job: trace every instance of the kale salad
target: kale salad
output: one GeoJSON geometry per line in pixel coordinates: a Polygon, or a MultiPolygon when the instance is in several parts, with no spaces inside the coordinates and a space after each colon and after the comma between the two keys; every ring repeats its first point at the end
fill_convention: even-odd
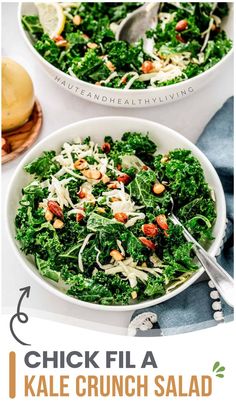
{"type": "Polygon", "coordinates": [[[83,301],[104,305],[127,305],[162,296],[188,280],[199,267],[195,261],[191,243],[186,242],[181,227],[173,224],[169,217],[172,196],[175,203],[175,213],[195,238],[205,246],[213,239],[212,230],[216,216],[214,197],[211,189],[204,178],[204,172],[197,158],[193,156],[190,150],[182,149],[174,149],[163,155],[158,152],[158,148],[148,135],[138,132],[125,132],[118,142],[108,136],[104,138],[104,143],[100,146],[89,138],[77,138],[72,142],[65,142],[59,152],[47,151],[24,167],[25,171],[32,176],[31,183],[24,187],[15,220],[16,236],[23,252],[33,258],[41,275],[50,280],[63,292],[83,301]]]}
{"type": "Polygon", "coordinates": [[[154,50],[148,54],[145,50],[142,39],[131,45],[124,41],[117,41],[115,37],[118,26],[123,19],[143,3],[127,2],[108,3],[110,2],[86,3],[57,3],[61,22],[55,36],[50,36],[39,15],[23,16],[22,23],[25,30],[30,34],[34,47],[42,57],[54,66],[73,77],[100,86],[123,89],[139,89],[154,88],[180,82],[198,75],[209,69],[221,60],[232,48],[232,42],[221,28],[223,19],[229,12],[228,3],[200,2],[190,3],[186,2],[166,3],[161,3],[158,15],[157,25],[155,29],[148,30],[146,36],[154,40],[154,50]]]}

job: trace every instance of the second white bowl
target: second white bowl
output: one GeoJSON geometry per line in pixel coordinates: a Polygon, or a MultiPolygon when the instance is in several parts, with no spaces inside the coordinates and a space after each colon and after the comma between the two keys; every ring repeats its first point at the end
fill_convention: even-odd
{"type": "Polygon", "coordinates": [[[199,269],[191,278],[180,286],[164,296],[136,304],[123,306],[106,306],[85,302],[65,294],[56,288],[55,284],[51,283],[46,279],[41,277],[36,267],[32,257],[27,256],[20,250],[19,245],[15,238],[15,228],[14,221],[21,196],[22,188],[27,185],[32,177],[27,174],[23,168],[25,164],[30,162],[35,158],[40,156],[44,150],[54,150],[59,151],[62,144],[66,141],[72,140],[78,136],[82,138],[90,136],[93,141],[102,144],[104,137],[110,135],[113,139],[118,140],[122,137],[123,133],[129,131],[138,131],[148,135],[158,145],[158,152],[165,153],[175,148],[183,148],[191,150],[194,156],[198,158],[204,170],[206,180],[215,192],[216,198],[216,206],[217,216],[213,232],[214,239],[209,248],[209,252],[213,257],[217,254],[221,245],[224,235],[226,219],[226,207],[224,194],[222,186],[218,176],[214,168],[207,158],[199,149],[183,136],[167,127],[147,120],[125,117],[103,117],[81,121],[65,127],[51,134],[30,150],[18,166],[11,182],[7,199],[7,220],[9,236],[19,261],[21,262],[32,278],[32,280],[36,281],[51,293],[56,295],[62,299],[78,305],[93,309],[105,311],[124,311],[147,307],[160,303],[173,297],[181,292],[195,282],[203,272],[203,269],[199,269]]]}

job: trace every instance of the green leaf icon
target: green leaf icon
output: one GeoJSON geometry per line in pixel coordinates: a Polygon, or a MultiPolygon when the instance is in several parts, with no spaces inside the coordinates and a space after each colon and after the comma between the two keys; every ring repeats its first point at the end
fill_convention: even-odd
{"type": "Polygon", "coordinates": [[[224,374],[216,374],[217,377],[222,378],[224,377],[224,374]]]}
{"type": "Polygon", "coordinates": [[[218,373],[221,372],[225,371],[225,367],[221,366],[223,367],[218,368],[216,372],[218,373]]]}
{"type": "Polygon", "coordinates": [[[220,366],[220,362],[217,361],[217,363],[216,361],[213,367],[213,372],[220,366]]]}

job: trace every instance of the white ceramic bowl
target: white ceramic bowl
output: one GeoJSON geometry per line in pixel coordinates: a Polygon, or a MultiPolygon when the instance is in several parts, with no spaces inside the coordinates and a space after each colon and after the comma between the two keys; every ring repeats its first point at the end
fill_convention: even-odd
{"type": "MultiPolygon", "coordinates": [[[[46,61],[35,49],[29,36],[22,26],[21,19],[22,15],[26,15],[37,14],[37,10],[34,3],[25,3],[19,4],[18,18],[20,29],[24,39],[31,50],[33,54],[42,65],[50,77],[61,87],[67,90],[77,96],[95,103],[113,107],[139,108],[144,107],[156,106],[174,102],[193,94],[202,88],[221,72],[224,71],[224,67],[229,58],[232,53],[232,50],[219,62],[213,67],[201,74],[195,77],[173,85],[156,88],[133,90],[126,90],[103,87],[94,85],[72,77],[58,69],[46,61]]],[[[230,7],[230,12],[228,17],[224,19],[223,27],[230,39],[233,39],[233,3],[229,3],[230,7]]]]}
{"type": "Polygon", "coordinates": [[[149,133],[151,139],[157,143],[159,152],[166,153],[170,150],[176,148],[184,148],[192,150],[193,154],[199,159],[204,170],[206,179],[210,186],[214,189],[216,196],[216,203],[217,217],[214,228],[213,234],[215,238],[209,249],[209,253],[215,257],[221,245],[224,234],[226,219],[226,207],[224,194],[220,180],[215,170],[207,158],[199,149],[183,136],[167,127],[147,120],[125,117],[103,117],[84,120],[65,127],[51,134],[30,150],[17,167],[10,185],[7,200],[7,210],[6,208],[8,229],[10,238],[19,260],[30,274],[33,280],[35,280],[50,292],[72,303],[94,309],[106,311],[124,311],[147,307],[165,301],[178,294],[195,282],[203,272],[203,269],[199,269],[192,277],[178,288],[167,294],[161,297],[140,303],[127,306],[105,306],[81,301],[66,295],[56,288],[54,283],[42,278],[37,269],[32,258],[25,255],[19,248],[19,244],[15,239],[15,230],[14,221],[21,196],[22,188],[27,185],[32,177],[23,170],[23,166],[39,156],[46,150],[54,150],[59,151],[61,146],[65,141],[69,141],[79,136],[83,138],[88,136],[101,145],[106,135],[111,135],[114,139],[119,140],[124,132],[129,131],[139,131],[145,133],[149,133]]]}

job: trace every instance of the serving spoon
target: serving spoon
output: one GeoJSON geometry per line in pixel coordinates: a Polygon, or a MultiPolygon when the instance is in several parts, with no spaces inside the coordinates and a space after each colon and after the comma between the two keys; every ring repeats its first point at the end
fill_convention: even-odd
{"type": "Polygon", "coordinates": [[[127,15],[127,16],[120,24],[116,32],[116,41],[122,40],[132,44],[136,42],[142,38],[144,42],[143,48],[147,54],[152,54],[154,46],[154,40],[146,38],[145,34],[148,29],[152,29],[156,27],[157,23],[157,16],[158,10],[160,6],[160,2],[156,2],[152,3],[147,3],[142,6],[138,8],[133,12],[127,15]]]}
{"type": "Polygon", "coordinates": [[[227,304],[232,307],[234,307],[234,282],[231,276],[219,265],[214,257],[208,254],[204,248],[200,245],[178,219],[173,212],[174,208],[174,202],[172,197],[170,198],[172,206],[169,217],[174,224],[182,227],[183,234],[187,241],[193,243],[193,249],[197,257],[215,286],[219,293],[227,304]]]}

